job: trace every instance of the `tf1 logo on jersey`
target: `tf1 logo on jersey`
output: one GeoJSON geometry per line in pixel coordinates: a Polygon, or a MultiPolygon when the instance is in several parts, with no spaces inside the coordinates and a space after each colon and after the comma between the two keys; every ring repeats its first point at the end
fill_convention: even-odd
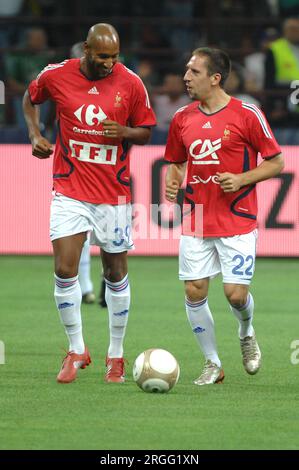
{"type": "Polygon", "coordinates": [[[189,148],[189,154],[193,157],[192,164],[200,165],[220,164],[219,158],[216,152],[218,150],[221,148],[221,138],[219,138],[211,142],[210,138],[203,141],[200,139],[198,139],[191,144],[189,148]],[[206,157],[210,157],[210,159],[205,159],[206,157]],[[199,148],[199,153],[197,152],[199,148]]]}
{"type": "Polygon", "coordinates": [[[81,161],[92,163],[100,164],[104,164],[115,165],[117,158],[117,146],[109,145],[97,144],[70,140],[69,145],[71,152],[71,157],[74,157],[81,161]]]}

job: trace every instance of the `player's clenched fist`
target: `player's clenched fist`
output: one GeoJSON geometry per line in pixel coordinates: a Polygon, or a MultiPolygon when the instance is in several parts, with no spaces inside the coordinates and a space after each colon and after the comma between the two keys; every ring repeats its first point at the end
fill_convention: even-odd
{"type": "Polygon", "coordinates": [[[106,137],[113,138],[125,138],[125,127],[121,125],[115,121],[110,120],[106,120],[104,121],[103,122],[103,128],[104,134],[106,137]]]}
{"type": "Polygon", "coordinates": [[[32,155],[36,157],[41,159],[48,158],[53,152],[53,148],[52,146],[47,139],[41,136],[37,137],[34,137],[31,142],[32,142],[32,155]]]}
{"type": "Polygon", "coordinates": [[[235,192],[239,190],[242,185],[242,175],[238,174],[228,173],[230,172],[226,172],[224,173],[216,173],[220,185],[224,192],[235,192]]]}
{"type": "Polygon", "coordinates": [[[173,180],[172,181],[168,181],[166,184],[165,196],[166,198],[169,202],[173,202],[176,200],[179,188],[179,185],[177,181],[173,180]]]}

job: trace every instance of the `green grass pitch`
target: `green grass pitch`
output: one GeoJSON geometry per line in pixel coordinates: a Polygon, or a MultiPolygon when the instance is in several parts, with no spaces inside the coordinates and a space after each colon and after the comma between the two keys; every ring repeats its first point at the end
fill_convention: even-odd
{"type": "MultiPolygon", "coordinates": [[[[221,279],[215,279],[211,284],[209,301],[215,320],[218,346],[226,377],[223,385],[198,387],[191,382],[200,374],[203,362],[187,320],[184,308],[183,285],[177,279],[177,258],[130,258],[130,276],[132,292],[132,304],[125,346],[128,362],[126,384],[104,384],[104,362],[108,341],[107,311],[97,306],[83,306],[83,316],[85,340],[90,350],[93,362],[86,370],[80,370],[76,383],[65,385],[57,384],[55,380],[67,341],[53,301],[53,260],[47,257],[0,257],[1,296],[0,301],[0,338],[6,346],[6,363],[0,367],[0,449],[143,449],[147,450],[244,449],[299,449],[299,419],[298,395],[299,365],[291,365],[291,341],[299,339],[298,316],[298,294],[299,260],[258,260],[252,288],[256,306],[254,325],[263,355],[262,368],[256,376],[248,376],[242,367],[237,332],[237,322],[229,310],[222,292],[221,279]],[[152,347],[159,347],[170,350],[177,358],[181,367],[181,377],[176,387],[168,395],[146,394],[137,387],[132,378],[132,368],[135,357],[144,350],[152,347]]],[[[99,276],[98,258],[92,258],[92,275],[96,287],[99,276]]]]}

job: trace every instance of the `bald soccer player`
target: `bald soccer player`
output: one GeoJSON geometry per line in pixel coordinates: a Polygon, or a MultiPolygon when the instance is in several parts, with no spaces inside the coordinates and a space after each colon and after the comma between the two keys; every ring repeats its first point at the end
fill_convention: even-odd
{"type": "Polygon", "coordinates": [[[54,155],[53,172],[54,195],[51,206],[50,227],[50,236],[53,246],[55,265],[55,301],[69,341],[69,349],[57,378],[61,384],[75,381],[79,367],[83,369],[91,362],[89,351],[83,339],[81,316],[81,291],[78,279],[78,266],[83,245],[89,231],[91,235],[91,243],[101,247],[101,256],[106,284],[106,298],[109,314],[110,342],[106,358],[106,382],[124,383],[123,344],[130,306],[130,290],[127,265],[127,251],[134,248],[131,233],[131,204],[129,164],[127,152],[128,144],[145,145],[150,138],[151,128],[156,123],[146,90],[140,78],[118,61],[120,46],[118,34],[113,26],[99,23],[91,27],[84,45],[84,58],[70,59],[57,64],[49,64],[30,84],[24,96],[23,107],[32,146],[32,155],[41,159],[48,158],[53,153],[52,144],[40,134],[38,105],[50,99],[56,103],[56,111],[58,131],[54,155]]]}

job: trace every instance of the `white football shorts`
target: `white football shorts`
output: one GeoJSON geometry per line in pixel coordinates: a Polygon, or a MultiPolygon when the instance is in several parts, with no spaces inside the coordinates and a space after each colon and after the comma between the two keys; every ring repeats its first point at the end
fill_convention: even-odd
{"type": "Polygon", "coordinates": [[[131,233],[132,223],[132,211],[131,204],[116,205],[102,204],[98,205],[73,199],[63,195],[55,193],[51,204],[50,219],[50,237],[51,241],[60,238],[84,232],[90,232],[90,244],[99,246],[105,251],[109,253],[118,253],[134,249],[131,233]]]}
{"type": "Polygon", "coordinates": [[[201,238],[182,235],[180,240],[179,259],[179,280],[194,280],[214,277],[221,272],[224,283],[241,284],[249,285],[253,276],[255,265],[257,234],[257,228],[249,233],[229,237],[209,238],[201,238]]]}

